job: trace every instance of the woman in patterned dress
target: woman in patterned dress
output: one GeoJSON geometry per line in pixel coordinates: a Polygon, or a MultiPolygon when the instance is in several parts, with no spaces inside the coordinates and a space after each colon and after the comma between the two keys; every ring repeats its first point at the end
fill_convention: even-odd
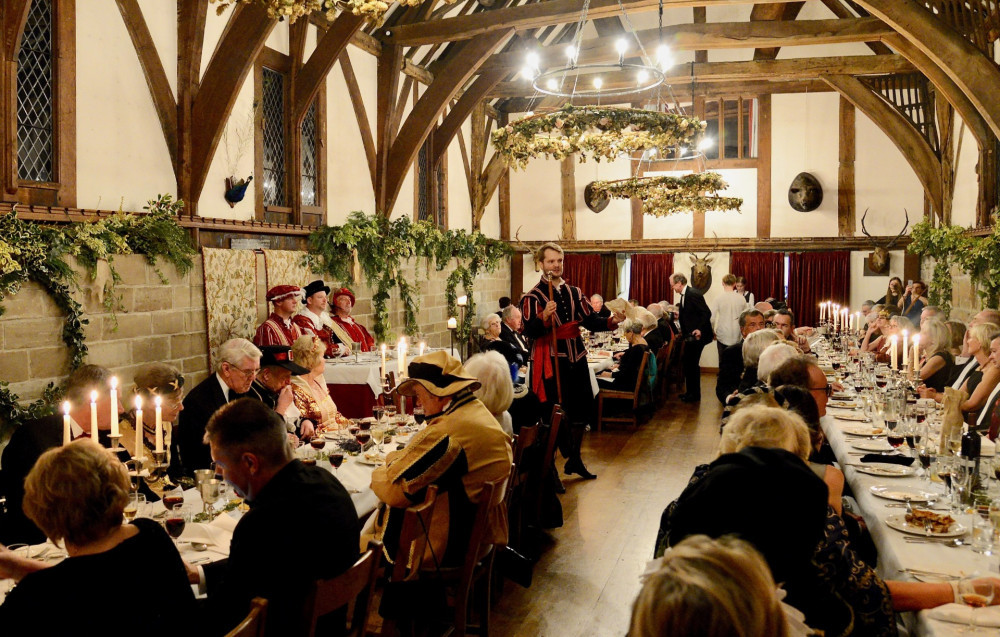
{"type": "Polygon", "coordinates": [[[346,427],[350,422],[338,410],[330,394],[324,379],[325,360],[324,355],[326,349],[324,343],[313,335],[306,335],[296,340],[292,349],[293,358],[296,363],[310,370],[309,373],[293,377],[291,385],[294,404],[305,419],[313,423],[318,434],[322,430],[332,430],[346,427]]]}

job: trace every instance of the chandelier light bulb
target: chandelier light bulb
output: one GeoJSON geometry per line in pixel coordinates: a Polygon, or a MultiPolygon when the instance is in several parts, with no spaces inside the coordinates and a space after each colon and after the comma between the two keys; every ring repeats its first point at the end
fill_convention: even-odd
{"type": "Polygon", "coordinates": [[[575,64],[576,62],[578,52],[575,46],[571,45],[566,47],[566,55],[569,60],[571,64],[575,64]]]}
{"type": "Polygon", "coordinates": [[[558,83],[556,79],[554,78],[550,78],[549,80],[548,78],[546,85],[549,90],[555,91],[558,87],[558,83]]]}
{"type": "Polygon", "coordinates": [[[523,67],[520,73],[526,79],[530,81],[534,79],[536,75],[535,67],[527,66],[523,67]]]}
{"type": "Polygon", "coordinates": [[[678,153],[681,158],[687,154],[687,148],[685,147],[680,147],[678,153]]]}
{"type": "Polygon", "coordinates": [[[600,91],[603,85],[603,80],[599,77],[598,77],[593,80],[593,85],[596,90],[600,91]]]}
{"type": "Polygon", "coordinates": [[[658,153],[658,151],[656,147],[649,149],[648,153],[650,157],[656,157],[658,153]]]}
{"type": "Polygon", "coordinates": [[[526,59],[526,63],[528,67],[535,68],[539,68],[540,58],[537,52],[532,51],[527,54],[526,59]]]}
{"type": "Polygon", "coordinates": [[[713,139],[709,137],[705,137],[698,143],[698,148],[701,150],[707,150],[711,148],[715,143],[713,139]]]}
{"type": "Polygon", "coordinates": [[[673,59],[669,47],[666,45],[660,45],[657,50],[656,57],[661,70],[665,70],[673,65],[673,59]]]}
{"type": "Polygon", "coordinates": [[[623,56],[627,50],[628,46],[627,41],[623,38],[621,38],[616,41],[615,46],[616,51],[618,52],[619,56],[623,56]]]}
{"type": "Polygon", "coordinates": [[[644,83],[648,81],[649,77],[649,73],[645,70],[640,70],[637,74],[637,79],[639,83],[644,83]]]}

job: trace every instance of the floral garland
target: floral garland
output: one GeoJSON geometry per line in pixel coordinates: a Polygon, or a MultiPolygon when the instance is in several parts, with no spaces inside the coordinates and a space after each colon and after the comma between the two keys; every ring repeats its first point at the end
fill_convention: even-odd
{"type": "Polygon", "coordinates": [[[582,163],[589,152],[595,161],[612,160],[622,155],[653,148],[695,147],[708,124],[697,118],[670,113],[628,108],[567,105],[555,112],[530,116],[492,132],[492,142],[495,150],[503,156],[509,165],[517,169],[524,169],[530,159],[540,156],[560,160],[578,152],[582,163]]]}
{"type": "MultiPolygon", "coordinates": [[[[411,336],[418,334],[417,314],[419,310],[420,280],[408,281],[404,271],[408,259],[426,259],[428,269],[432,264],[441,272],[455,260],[454,269],[447,279],[446,296],[450,315],[456,315],[457,284],[461,283],[469,297],[466,320],[457,335],[465,338],[471,331],[473,309],[472,296],[476,276],[483,271],[492,272],[513,252],[506,242],[490,239],[477,232],[467,233],[463,230],[443,231],[426,221],[411,222],[406,216],[390,220],[381,215],[369,216],[359,211],[351,212],[345,225],[324,227],[311,234],[305,264],[318,274],[326,274],[343,284],[354,282],[352,272],[355,252],[365,280],[373,287],[374,337],[381,342],[393,342],[388,305],[393,288],[397,288],[404,311],[404,332],[411,336]]],[[[419,278],[420,266],[415,263],[415,271],[419,278]]]]}
{"type": "Polygon", "coordinates": [[[740,198],[701,194],[705,192],[714,193],[727,189],[728,185],[717,172],[703,172],[679,176],[638,177],[612,181],[592,181],[590,186],[596,196],[624,199],[636,197],[642,200],[644,213],[660,217],[679,212],[704,212],[712,210],[728,211],[732,210],[739,211],[744,201],[740,198]]]}
{"type": "MultiPolygon", "coordinates": [[[[350,11],[354,15],[364,17],[376,25],[380,24],[391,3],[383,0],[210,0],[218,4],[216,11],[220,16],[232,3],[257,4],[263,6],[271,18],[281,21],[287,18],[289,23],[293,23],[299,18],[317,12],[323,12],[328,21],[332,21],[340,10],[350,11]]],[[[406,6],[419,6],[423,0],[397,0],[399,4],[406,6]]],[[[453,4],[457,0],[444,0],[445,4],[453,4]]]]}

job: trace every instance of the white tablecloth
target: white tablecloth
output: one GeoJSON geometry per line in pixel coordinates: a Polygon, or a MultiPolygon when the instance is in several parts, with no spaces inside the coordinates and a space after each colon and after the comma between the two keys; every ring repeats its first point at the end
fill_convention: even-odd
{"type": "MultiPolygon", "coordinates": [[[[381,357],[379,352],[365,352],[358,356],[359,362],[355,362],[355,355],[336,359],[327,359],[324,374],[326,384],[347,384],[356,385],[367,384],[376,396],[380,395],[382,390],[380,379],[381,365],[381,357]]],[[[392,358],[387,357],[386,364],[386,372],[395,372],[398,378],[398,361],[395,357],[395,350],[392,350],[392,358]]],[[[416,350],[407,354],[406,365],[417,355],[416,350]]],[[[425,354],[437,349],[426,349],[425,354]]]]}

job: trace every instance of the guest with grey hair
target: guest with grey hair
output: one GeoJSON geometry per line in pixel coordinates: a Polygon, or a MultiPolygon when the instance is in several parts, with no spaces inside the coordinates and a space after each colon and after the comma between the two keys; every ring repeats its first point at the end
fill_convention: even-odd
{"type": "Polygon", "coordinates": [[[759,358],[757,370],[757,378],[759,382],[772,386],[770,379],[773,371],[777,369],[786,361],[799,355],[798,351],[792,344],[787,341],[778,341],[769,345],[761,354],[759,358]]]}
{"type": "Polygon", "coordinates": [[[609,308],[605,307],[604,300],[602,296],[598,294],[593,294],[589,300],[590,304],[596,314],[602,318],[608,318],[611,316],[611,312],[609,308]]]}
{"type": "Polygon", "coordinates": [[[509,374],[509,366],[516,363],[519,367],[524,365],[526,361],[522,353],[510,343],[502,338],[502,318],[493,312],[482,319],[481,326],[484,332],[482,350],[485,351],[495,351],[502,355],[507,361],[509,374]]]}
{"type": "Polygon", "coordinates": [[[521,332],[523,325],[522,315],[517,305],[511,304],[503,309],[501,313],[501,329],[500,338],[511,345],[521,356],[523,361],[527,362],[530,349],[527,341],[521,332]]]}
{"type": "Polygon", "coordinates": [[[782,339],[781,334],[772,329],[764,329],[751,334],[743,341],[743,358],[744,370],[743,377],[738,388],[741,392],[749,389],[758,383],[758,365],[761,354],[769,345],[782,339]]]}
{"type": "Polygon", "coordinates": [[[176,436],[183,473],[192,476],[195,469],[208,469],[212,462],[209,447],[204,441],[205,428],[212,415],[222,406],[247,394],[260,369],[261,350],[247,339],[235,338],[222,343],[216,354],[216,373],[209,376],[190,391],[183,401],[184,408],[178,416],[176,436]]]}
{"type": "Polygon", "coordinates": [[[640,368],[644,354],[650,351],[649,345],[642,335],[646,324],[636,319],[628,319],[622,324],[623,334],[629,346],[620,359],[615,370],[602,372],[598,377],[599,386],[610,389],[624,391],[633,391],[636,385],[640,368]]]}
{"type": "Polygon", "coordinates": [[[512,406],[514,394],[512,377],[510,369],[505,358],[498,351],[488,351],[470,357],[464,366],[467,372],[478,379],[481,387],[473,392],[496,419],[502,429],[510,436],[514,435],[511,415],[506,411],[512,406]]]}

